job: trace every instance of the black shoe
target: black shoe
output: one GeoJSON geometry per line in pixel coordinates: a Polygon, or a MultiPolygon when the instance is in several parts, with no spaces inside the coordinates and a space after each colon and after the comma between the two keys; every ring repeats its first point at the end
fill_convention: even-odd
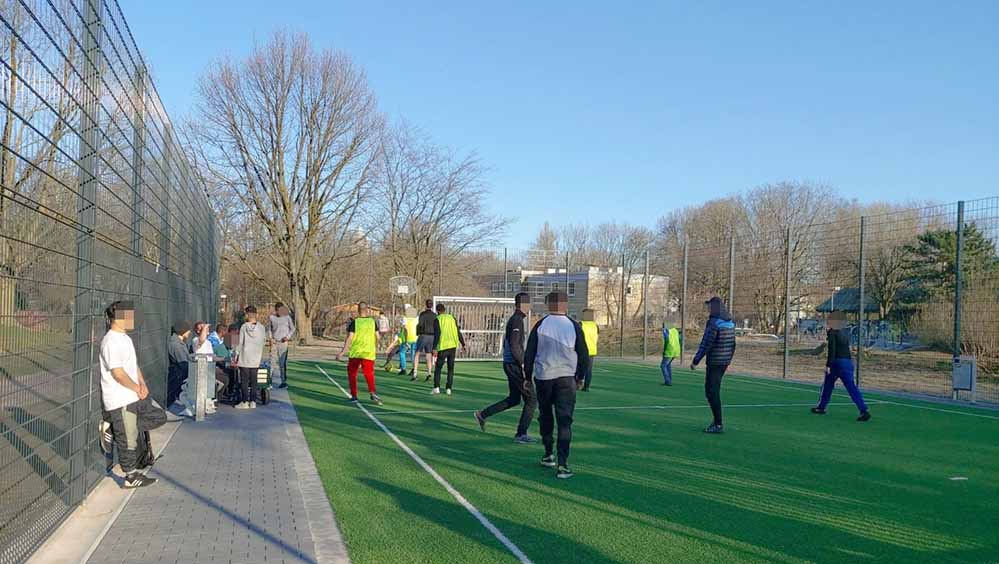
{"type": "Polygon", "coordinates": [[[826,414],[826,410],[822,408],[817,407],[813,407],[810,411],[814,414],[822,415],[826,414]]]}
{"type": "Polygon", "coordinates": [[[397,375],[404,376],[407,374],[405,370],[400,369],[397,375]]]}
{"type": "Polygon", "coordinates": [[[131,489],[143,487],[151,485],[157,481],[156,478],[149,477],[137,472],[133,472],[126,476],[122,487],[125,489],[131,489]]]}
{"type": "Polygon", "coordinates": [[[589,391],[589,387],[583,387],[580,391],[587,392],[589,391]]]}
{"type": "Polygon", "coordinates": [[[429,374],[425,377],[424,382],[428,382],[431,378],[432,375],[429,374]]]}
{"type": "Polygon", "coordinates": [[[662,385],[665,386],[672,386],[672,384],[670,383],[663,382],[662,385]]]}
{"type": "Polygon", "coordinates": [[[280,389],[284,389],[288,388],[288,386],[287,382],[283,382],[277,387],[280,389]]]}
{"type": "Polygon", "coordinates": [[[871,415],[869,411],[864,411],[866,412],[861,413],[859,417],[858,416],[857,421],[864,422],[868,421],[871,419],[871,415]]]}
{"type": "Polygon", "coordinates": [[[371,402],[375,404],[380,406],[384,404],[383,403],[379,396],[376,394],[371,394],[370,397],[371,402]]]}
{"type": "Polygon", "coordinates": [[[358,398],[356,396],[352,396],[348,401],[350,403],[355,403],[355,404],[359,402],[358,398]]]}
{"type": "Polygon", "coordinates": [[[556,478],[561,479],[568,479],[573,477],[574,473],[565,465],[559,465],[557,471],[556,478]]]}
{"type": "Polygon", "coordinates": [[[544,456],[541,460],[541,465],[545,467],[551,468],[555,468],[557,466],[555,454],[550,454],[544,456]]]}
{"type": "Polygon", "coordinates": [[[480,427],[481,431],[485,432],[486,422],[486,418],[482,416],[482,411],[476,411],[473,415],[476,421],[480,427]]]}
{"type": "Polygon", "coordinates": [[[713,423],[703,430],[704,432],[710,434],[720,434],[724,432],[723,426],[718,424],[713,423]]]}

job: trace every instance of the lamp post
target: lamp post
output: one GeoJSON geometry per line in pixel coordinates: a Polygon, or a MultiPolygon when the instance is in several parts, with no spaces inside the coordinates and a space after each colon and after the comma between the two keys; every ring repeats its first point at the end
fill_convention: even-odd
{"type": "Polygon", "coordinates": [[[835,310],[835,296],[837,292],[841,290],[841,286],[837,286],[832,288],[833,292],[831,296],[831,303],[830,312],[836,311],[835,310]]]}

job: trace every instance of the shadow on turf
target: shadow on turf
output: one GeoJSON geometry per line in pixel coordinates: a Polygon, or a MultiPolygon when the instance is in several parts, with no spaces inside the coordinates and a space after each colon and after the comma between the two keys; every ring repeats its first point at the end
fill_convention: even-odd
{"type": "MultiPolygon", "coordinates": [[[[506,552],[506,548],[483,527],[477,524],[466,509],[453,500],[446,501],[371,478],[360,478],[362,484],[392,497],[403,511],[420,518],[429,520],[484,546],[506,552]],[[457,527],[457,523],[470,523],[472,527],[457,527]]],[[[530,558],[537,562],[581,562],[590,563],[613,562],[617,560],[567,537],[483,513],[486,517],[530,558]],[[522,538],[543,539],[545,548],[522,544],[522,538]],[[551,547],[565,547],[564,550],[556,550],[551,547]]]]}

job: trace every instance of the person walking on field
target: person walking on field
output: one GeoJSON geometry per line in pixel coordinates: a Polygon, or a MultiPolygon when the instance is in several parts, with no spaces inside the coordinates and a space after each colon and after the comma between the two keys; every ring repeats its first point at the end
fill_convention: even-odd
{"type": "Polygon", "coordinates": [[[719,297],[713,297],[704,304],[708,307],[709,315],[701,342],[691,364],[691,370],[694,370],[701,360],[706,357],[705,394],[713,415],[713,421],[703,432],[712,434],[719,434],[724,432],[722,416],[722,407],[720,390],[723,377],[734,356],[736,346],[735,335],[735,325],[719,297]]]}
{"type": "Polygon", "coordinates": [[[825,378],[821,393],[819,404],[810,410],[813,414],[824,415],[837,381],[842,380],[844,386],[860,412],[857,420],[863,422],[870,420],[871,415],[862,395],[854,380],[854,368],[850,346],[850,333],[843,330],[846,320],[845,313],[838,311],[833,311],[830,315],[828,320],[827,345],[827,360],[825,368],[825,378]]]}
{"type": "Polygon", "coordinates": [[[358,402],[357,392],[358,386],[357,378],[359,370],[362,370],[372,402],[377,405],[382,405],[382,401],[376,392],[374,366],[377,351],[378,341],[377,323],[371,316],[370,310],[365,302],[360,302],[357,307],[358,316],[349,322],[347,329],[347,338],[342,349],[336,356],[337,361],[342,360],[344,353],[348,355],[347,372],[351,395],[350,402],[358,402]]]}
{"type": "Polygon", "coordinates": [[[456,351],[459,345],[465,351],[465,341],[456,320],[452,315],[447,313],[444,304],[440,303],[436,307],[437,314],[435,322],[435,328],[433,348],[436,353],[436,361],[434,369],[434,380],[431,394],[435,395],[440,394],[440,382],[443,365],[446,361],[447,368],[446,394],[451,396],[452,392],[456,351]]]}
{"type": "Polygon", "coordinates": [[[587,366],[583,381],[581,382],[582,390],[588,392],[592,378],[593,362],[597,354],[599,335],[599,330],[595,320],[595,312],[591,309],[584,309],[582,312],[582,320],[580,324],[584,335],[589,357],[589,362],[587,366]]]}
{"type": "Polygon", "coordinates": [[[414,356],[416,350],[418,338],[417,329],[419,320],[416,316],[416,309],[407,305],[403,324],[405,331],[405,338],[399,346],[398,352],[400,368],[398,375],[406,375],[407,359],[414,364],[415,370],[416,362],[414,356]]]}
{"type": "Polygon", "coordinates": [[[524,444],[534,442],[527,432],[537,406],[537,402],[531,381],[524,374],[524,355],[526,329],[526,317],[531,308],[530,295],[522,292],[515,295],[515,309],[506,326],[503,344],[503,369],[508,379],[509,395],[505,398],[474,414],[475,420],[484,432],[486,419],[501,412],[519,405],[523,399],[524,406],[522,410],[514,439],[518,443],[524,444]]]}
{"type": "Polygon", "coordinates": [[[661,365],[660,365],[663,378],[663,385],[668,386],[672,386],[672,362],[680,356],[681,346],[681,337],[677,328],[668,326],[664,324],[662,329],[663,343],[663,351],[661,365]]]}
{"type": "Polygon", "coordinates": [[[539,416],[540,432],[545,449],[541,464],[546,467],[557,467],[556,478],[567,479],[574,475],[567,465],[572,435],[572,424],[578,383],[583,380],[591,359],[581,326],[567,316],[568,306],[568,296],[563,292],[556,291],[548,294],[546,298],[549,313],[536,324],[530,334],[525,352],[524,369],[526,378],[534,378],[540,412],[539,416]],[[552,436],[557,425],[557,442],[552,436]]]}
{"type": "Polygon", "coordinates": [[[115,301],[104,311],[108,329],[101,342],[100,353],[101,393],[103,412],[99,433],[102,451],[110,455],[112,448],[111,440],[117,446],[119,463],[125,476],[121,487],[129,489],[147,486],[156,482],[155,478],[146,476],[138,470],[151,466],[154,460],[149,442],[149,431],[166,423],[166,413],[152,402],[146,382],[137,361],[137,357],[133,342],[127,333],[135,329],[135,311],[131,301],[115,301]]]}
{"type": "Polygon", "coordinates": [[[417,324],[417,339],[413,361],[413,368],[410,374],[410,381],[414,381],[418,378],[419,360],[421,354],[425,354],[427,369],[427,376],[425,380],[429,380],[433,372],[433,357],[435,332],[436,314],[433,310],[433,300],[427,299],[425,303],[426,309],[419,314],[417,324]]]}
{"type": "Polygon", "coordinates": [[[267,330],[257,320],[257,309],[249,304],[244,310],[246,321],[241,325],[239,333],[239,341],[235,351],[235,364],[238,368],[241,391],[241,402],[234,407],[237,409],[255,409],[258,392],[257,377],[266,342],[267,330]]]}
{"type": "Polygon", "coordinates": [[[269,318],[268,330],[271,358],[272,381],[276,381],[275,371],[281,375],[281,383],[278,387],[283,389],[288,387],[287,366],[289,341],[295,335],[296,327],[288,309],[283,303],[279,302],[274,305],[274,313],[269,318]]]}

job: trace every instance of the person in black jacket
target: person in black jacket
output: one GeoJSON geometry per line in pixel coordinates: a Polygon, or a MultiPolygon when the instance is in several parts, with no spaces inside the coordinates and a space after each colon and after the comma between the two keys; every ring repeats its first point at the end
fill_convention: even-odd
{"type": "Polygon", "coordinates": [[[505,398],[474,414],[475,420],[484,432],[487,418],[520,404],[522,399],[524,404],[520,417],[514,440],[518,443],[525,444],[534,442],[527,432],[537,406],[537,402],[531,381],[524,376],[524,365],[526,322],[526,317],[531,308],[530,296],[526,293],[518,293],[515,297],[515,309],[506,326],[503,344],[503,369],[508,379],[509,395],[505,398]]]}
{"type": "Polygon", "coordinates": [[[410,381],[416,381],[418,374],[420,354],[426,355],[427,375],[425,380],[429,380],[433,373],[433,352],[435,334],[436,314],[433,309],[433,300],[427,299],[425,303],[425,310],[419,314],[417,325],[417,340],[413,357],[413,368],[410,373],[410,381]]]}
{"type": "Polygon", "coordinates": [[[868,421],[871,417],[870,413],[861,393],[854,380],[854,370],[850,346],[850,337],[849,332],[843,330],[846,321],[844,312],[833,311],[829,316],[827,338],[828,350],[824,382],[818,406],[811,409],[814,414],[825,414],[837,379],[841,379],[852,400],[861,412],[858,421],[868,421]]]}
{"type": "Polygon", "coordinates": [[[709,310],[709,316],[700,345],[693,359],[691,367],[692,371],[698,365],[702,358],[706,357],[705,394],[713,415],[713,421],[704,431],[715,435],[723,432],[722,409],[720,391],[722,379],[733,358],[736,346],[735,337],[735,326],[720,297],[713,297],[705,303],[709,310]]]}

